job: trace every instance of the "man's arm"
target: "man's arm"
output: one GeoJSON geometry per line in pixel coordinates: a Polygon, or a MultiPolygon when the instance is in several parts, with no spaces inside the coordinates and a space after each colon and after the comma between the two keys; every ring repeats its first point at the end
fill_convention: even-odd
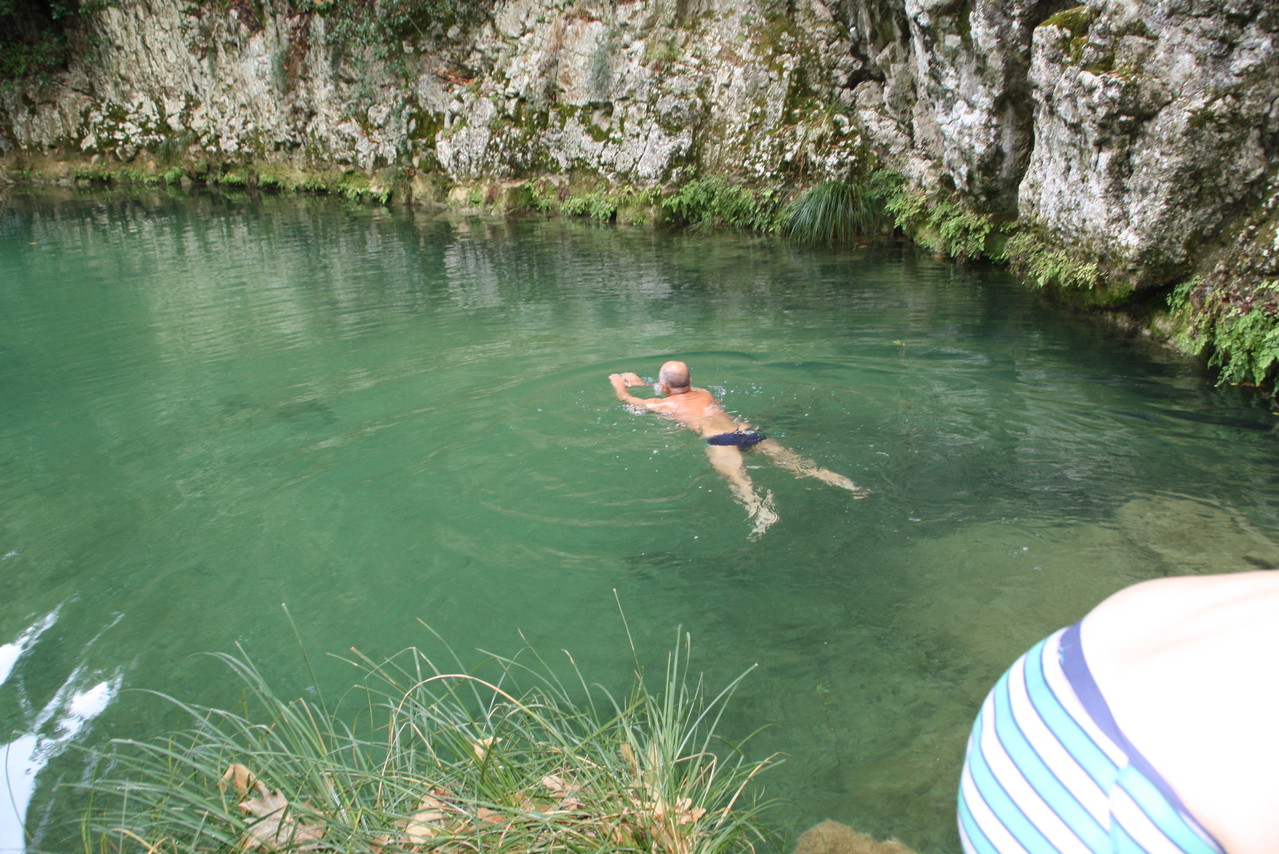
{"type": "Polygon", "coordinates": [[[653,401],[636,397],[630,394],[625,390],[630,386],[645,385],[644,381],[637,375],[632,372],[609,374],[609,380],[613,387],[616,395],[619,400],[629,405],[638,406],[648,408],[653,401]]]}

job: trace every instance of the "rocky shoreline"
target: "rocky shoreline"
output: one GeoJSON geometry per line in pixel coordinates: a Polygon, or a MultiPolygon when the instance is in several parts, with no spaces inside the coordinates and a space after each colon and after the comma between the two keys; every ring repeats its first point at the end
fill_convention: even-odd
{"type": "Polygon", "coordinates": [[[0,85],[0,161],[10,178],[224,184],[332,192],[379,201],[510,209],[542,207],[601,194],[638,199],[633,217],[642,220],[653,199],[710,177],[762,193],[797,194],[828,181],[856,181],[881,168],[902,175],[916,207],[897,220],[909,235],[942,252],[1002,261],[1062,301],[1110,311],[1173,345],[1217,359],[1226,378],[1267,385],[1279,364],[1279,49],[1279,12],[1265,0],[1241,0],[1208,12],[1185,0],[1093,0],[1089,3],[911,0],[773,2],[708,0],[499,0],[473,23],[431,26],[389,39],[353,39],[327,5],[280,1],[181,4],[159,0],[120,0],[77,20],[75,60],[55,75],[0,85]],[[962,232],[967,249],[938,237],[962,232]]]}

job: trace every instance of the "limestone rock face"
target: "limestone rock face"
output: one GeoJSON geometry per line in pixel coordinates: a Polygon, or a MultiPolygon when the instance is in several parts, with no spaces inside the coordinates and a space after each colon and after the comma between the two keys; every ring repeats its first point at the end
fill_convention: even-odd
{"type": "MultiPolygon", "coordinates": [[[[273,154],[284,160],[302,152],[313,158],[370,167],[395,161],[406,133],[404,115],[384,104],[362,102],[342,76],[342,67],[320,59],[305,46],[323,38],[324,19],[277,14],[258,19],[244,7],[190,13],[185,5],[164,0],[132,0],[105,8],[92,23],[98,44],[57,83],[24,93],[4,92],[0,100],[9,133],[0,146],[24,149],[63,146],[130,160],[141,150],[167,145],[184,150],[234,157],[273,154]]],[[[370,78],[370,85],[390,85],[384,74],[370,78]]]]}
{"type": "Polygon", "coordinates": [[[534,171],[598,173],[610,179],[644,184],[663,183],[701,171],[760,179],[788,173],[827,177],[842,175],[856,167],[858,138],[848,118],[830,105],[843,62],[834,57],[850,52],[838,24],[819,2],[800,3],[789,18],[764,3],[709,0],[700,4],[656,2],[577,4],[540,0],[511,0],[497,8],[492,25],[480,32],[469,61],[482,69],[475,92],[461,94],[451,103],[437,149],[440,164],[451,174],[468,178],[486,175],[506,177],[534,171]]]}
{"type": "Polygon", "coordinates": [[[261,19],[243,3],[220,9],[159,0],[123,0],[91,21],[98,43],[52,86],[0,94],[0,151],[61,147],[131,159],[140,151],[178,143],[192,153],[255,161],[338,164],[369,170],[392,165],[442,171],[457,181],[579,171],[643,185],[667,183],[698,170],[768,180],[784,174],[815,180],[843,175],[857,167],[861,138],[833,95],[852,55],[843,28],[820,2],[801,3],[787,16],[765,0],[574,2],[563,0],[508,0],[498,3],[490,21],[474,31],[402,46],[394,62],[377,61],[370,46],[355,50],[333,38],[320,14],[290,14],[282,4],[265,3],[261,19]]]}
{"type": "Polygon", "coordinates": [[[1016,207],[1016,190],[1032,147],[1032,106],[1027,75],[1030,64],[1031,32],[1051,4],[1029,0],[905,0],[897,4],[881,1],[857,7],[855,26],[864,43],[863,80],[854,88],[853,101],[858,118],[871,130],[872,139],[919,182],[957,191],[982,207],[1010,210],[1016,207]]]}
{"type": "Polygon", "coordinates": [[[1195,0],[1091,0],[1087,3],[966,0],[884,0],[860,5],[852,14],[862,60],[850,103],[873,148],[920,185],[955,191],[972,205],[1011,210],[1084,260],[1095,260],[1135,286],[1162,284],[1191,275],[1200,247],[1248,221],[1249,211],[1279,190],[1279,8],[1270,0],[1206,3],[1195,0]]]}
{"type": "Polygon", "coordinates": [[[1279,9],[1269,0],[1238,0],[1210,4],[1187,0],[1096,0],[1085,9],[1051,18],[1035,31],[1031,75],[1035,96],[1035,145],[1019,192],[1022,217],[1044,225],[1064,243],[1084,246],[1139,285],[1164,282],[1187,271],[1204,240],[1233,225],[1244,211],[1274,193],[1279,153],[1279,9]]]}

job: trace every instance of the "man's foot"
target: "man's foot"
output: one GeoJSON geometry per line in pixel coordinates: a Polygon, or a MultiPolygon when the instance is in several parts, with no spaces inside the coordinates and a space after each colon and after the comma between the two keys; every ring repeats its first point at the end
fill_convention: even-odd
{"type": "Polygon", "coordinates": [[[857,485],[851,479],[828,470],[819,469],[812,475],[824,482],[836,487],[841,488],[853,493],[853,497],[859,499],[867,497],[870,493],[869,489],[857,485]]]}
{"type": "Polygon", "coordinates": [[[779,516],[774,509],[773,496],[770,490],[752,511],[749,517],[753,523],[749,539],[754,540],[763,535],[770,526],[779,520],[779,516]]]}
{"type": "Polygon", "coordinates": [[[869,496],[871,492],[868,488],[857,485],[851,479],[843,478],[841,483],[835,485],[847,490],[853,494],[853,498],[858,499],[863,499],[869,496]]]}

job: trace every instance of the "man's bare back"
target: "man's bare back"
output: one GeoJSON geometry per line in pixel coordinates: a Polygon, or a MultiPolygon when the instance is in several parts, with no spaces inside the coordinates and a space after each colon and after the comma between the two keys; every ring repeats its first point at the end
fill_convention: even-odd
{"type": "Polygon", "coordinates": [[[727,414],[711,392],[705,389],[691,386],[672,387],[662,381],[658,383],[660,392],[668,396],[661,398],[639,398],[624,392],[627,387],[648,385],[638,375],[629,372],[624,374],[614,374],[609,377],[620,399],[631,405],[638,406],[670,418],[705,437],[727,432],[749,429],[749,425],[737,421],[727,414]]]}
{"type": "Polygon", "coordinates": [[[670,361],[662,365],[655,388],[664,398],[638,398],[627,391],[628,387],[648,385],[641,377],[631,372],[612,374],[608,377],[620,401],[672,419],[708,440],[706,450],[712,466],[727,479],[734,498],[746,508],[753,525],[752,536],[759,536],[779,518],[774,508],[771,492],[760,498],[746,471],[741,447],[754,447],[799,475],[812,477],[853,492],[856,498],[864,497],[869,493],[844,476],[819,467],[753,430],[748,423],[736,420],[728,414],[709,390],[692,386],[690,370],[683,362],[670,361]]]}

